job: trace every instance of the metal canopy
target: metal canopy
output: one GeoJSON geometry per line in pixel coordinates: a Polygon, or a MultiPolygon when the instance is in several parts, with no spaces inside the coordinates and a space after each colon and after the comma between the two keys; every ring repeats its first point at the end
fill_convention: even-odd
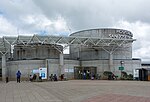
{"type": "MultiPolygon", "coordinates": [[[[53,44],[55,45],[60,44],[64,44],[69,46],[70,45],[81,45],[89,47],[101,47],[105,50],[107,50],[103,48],[106,46],[107,47],[112,46],[119,47],[125,45],[129,43],[131,43],[136,40],[134,39],[123,39],[107,38],[90,37],[84,37],[68,36],[45,36],[39,35],[27,36],[19,35],[16,37],[9,37],[3,36],[5,37],[0,38],[0,52],[3,54],[11,51],[12,46],[19,44],[22,44],[26,46],[27,45],[33,44],[37,44],[37,43],[42,45],[43,44],[53,44]]],[[[110,52],[109,50],[108,52],[110,52]]]]}

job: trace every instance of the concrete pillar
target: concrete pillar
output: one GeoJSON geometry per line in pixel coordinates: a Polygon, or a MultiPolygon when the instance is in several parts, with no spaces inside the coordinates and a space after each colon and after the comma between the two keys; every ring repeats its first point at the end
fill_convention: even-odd
{"type": "Polygon", "coordinates": [[[23,59],[23,49],[21,49],[21,59],[23,59]]]}
{"type": "Polygon", "coordinates": [[[6,77],[8,77],[7,74],[6,62],[6,58],[5,53],[2,57],[2,81],[6,81],[6,77]]]}
{"type": "Polygon", "coordinates": [[[48,80],[50,75],[49,72],[49,60],[46,60],[47,73],[47,78],[48,80]]]}
{"type": "Polygon", "coordinates": [[[22,60],[23,58],[23,49],[21,49],[21,56],[20,56],[22,60]]]}
{"type": "Polygon", "coordinates": [[[23,51],[22,48],[20,48],[19,55],[19,59],[23,59],[22,58],[23,51]]]}
{"type": "Polygon", "coordinates": [[[114,54],[110,53],[109,58],[109,71],[114,72],[113,65],[113,55],[114,54]]]}
{"type": "Polygon", "coordinates": [[[60,64],[59,69],[59,74],[58,72],[59,75],[64,74],[64,58],[63,53],[60,53],[59,57],[60,55],[60,59],[59,60],[60,64]]]}

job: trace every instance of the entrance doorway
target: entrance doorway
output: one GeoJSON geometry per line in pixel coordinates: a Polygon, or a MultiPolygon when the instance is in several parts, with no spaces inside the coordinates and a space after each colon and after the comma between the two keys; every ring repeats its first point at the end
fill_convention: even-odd
{"type": "Polygon", "coordinates": [[[96,73],[97,69],[96,67],[75,67],[74,70],[74,78],[77,79],[91,79],[92,76],[96,77],[97,71],[96,73]]]}
{"type": "Polygon", "coordinates": [[[141,68],[143,69],[139,69],[139,80],[144,81],[150,81],[150,68],[141,68]]]}
{"type": "Polygon", "coordinates": [[[2,79],[2,69],[0,67],[0,82],[2,79]]]}

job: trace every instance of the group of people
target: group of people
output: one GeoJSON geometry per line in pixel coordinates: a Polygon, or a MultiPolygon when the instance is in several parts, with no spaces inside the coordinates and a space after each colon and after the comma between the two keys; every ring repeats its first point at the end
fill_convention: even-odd
{"type": "Polygon", "coordinates": [[[37,76],[36,74],[32,74],[34,75],[30,75],[30,80],[31,82],[36,80],[37,76]]]}
{"type": "MultiPolygon", "coordinates": [[[[56,74],[53,75],[52,73],[49,77],[49,80],[52,81],[58,81],[57,76],[56,74]]],[[[19,69],[16,74],[17,82],[18,83],[20,83],[21,73],[19,69]]],[[[34,75],[30,75],[30,81],[35,81],[37,77],[37,75],[35,73],[34,75]]],[[[64,78],[64,74],[63,74],[60,76],[61,80],[65,79],[64,78]]]]}
{"type": "Polygon", "coordinates": [[[81,79],[85,79],[83,80],[89,79],[94,80],[97,79],[95,80],[100,80],[101,76],[102,75],[96,74],[96,75],[93,73],[89,73],[83,72],[85,73],[79,73],[78,78],[81,79]]]}
{"type": "MultiPolygon", "coordinates": [[[[16,73],[16,77],[17,83],[20,83],[21,73],[19,69],[16,73]]],[[[9,80],[8,79],[8,75],[6,78],[6,82],[7,84],[9,80]]]]}
{"type": "MultiPolygon", "coordinates": [[[[49,77],[49,80],[52,81],[58,81],[57,76],[56,74],[53,75],[52,73],[49,77]]],[[[17,82],[18,83],[20,83],[21,73],[19,69],[16,74],[17,82]]],[[[113,73],[112,75],[108,75],[108,80],[115,80],[116,78],[116,77],[113,73]]],[[[37,76],[35,73],[34,75],[30,75],[30,81],[32,81],[36,80],[37,76]]],[[[95,74],[92,74],[91,78],[92,80],[96,79],[100,79],[101,76],[97,75],[96,77],[95,74]]],[[[60,77],[61,81],[64,80],[64,75],[63,73],[60,77]]],[[[86,79],[86,75],[83,75],[83,79],[86,79]]]]}
{"type": "MultiPolygon", "coordinates": [[[[52,81],[58,81],[57,76],[56,74],[53,75],[52,73],[49,77],[49,80],[52,81]]],[[[17,82],[18,83],[20,83],[21,73],[19,69],[16,74],[17,82]]],[[[108,75],[108,80],[115,80],[116,78],[116,77],[113,73],[112,75],[108,75]]],[[[32,81],[36,80],[37,76],[35,73],[34,75],[30,75],[30,81],[32,81]]],[[[101,76],[97,75],[96,77],[95,74],[92,74],[91,78],[92,80],[96,79],[100,79],[101,76]]],[[[63,73],[60,77],[61,81],[64,80],[64,75],[63,73]]],[[[83,75],[83,79],[86,79],[86,75],[83,75]]]]}
{"type": "MultiPolygon", "coordinates": [[[[18,83],[20,83],[21,75],[21,71],[19,69],[16,74],[17,82],[18,83]]],[[[30,81],[35,81],[37,77],[37,75],[35,73],[34,75],[30,75],[30,81]]]]}
{"type": "Polygon", "coordinates": [[[53,75],[52,73],[49,77],[49,80],[52,81],[58,81],[57,76],[56,74],[53,75]]]}
{"type": "Polygon", "coordinates": [[[108,80],[116,80],[117,78],[118,77],[113,74],[109,74],[108,76],[108,80]]]}

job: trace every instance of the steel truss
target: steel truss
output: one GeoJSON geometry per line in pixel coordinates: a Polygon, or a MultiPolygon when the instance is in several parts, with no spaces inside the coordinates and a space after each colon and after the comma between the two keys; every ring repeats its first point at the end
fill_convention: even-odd
{"type": "MultiPolygon", "coordinates": [[[[123,39],[107,38],[90,37],[84,37],[68,36],[45,36],[39,35],[27,36],[19,35],[16,37],[9,37],[5,36],[1,38],[0,39],[0,51],[3,55],[4,54],[8,53],[12,51],[13,46],[19,44],[25,46],[29,45],[33,45],[34,46],[36,44],[42,45],[45,44],[60,45],[64,44],[65,45],[64,50],[67,46],[74,45],[81,46],[79,45],[85,46],[91,48],[102,48],[107,52],[111,54],[112,53],[117,49],[120,47],[121,47],[125,46],[134,41],[136,40],[134,39],[123,39]]],[[[57,46],[53,46],[58,50],[61,51],[57,46]]]]}

